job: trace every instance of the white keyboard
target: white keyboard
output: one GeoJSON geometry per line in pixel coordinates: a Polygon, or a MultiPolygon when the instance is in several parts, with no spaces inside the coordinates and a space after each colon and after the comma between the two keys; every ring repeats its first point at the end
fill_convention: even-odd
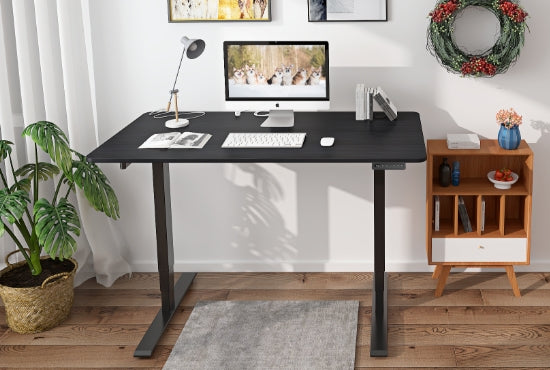
{"type": "Polygon", "coordinates": [[[305,139],[306,133],[229,133],[221,147],[224,148],[301,148],[305,139]]]}

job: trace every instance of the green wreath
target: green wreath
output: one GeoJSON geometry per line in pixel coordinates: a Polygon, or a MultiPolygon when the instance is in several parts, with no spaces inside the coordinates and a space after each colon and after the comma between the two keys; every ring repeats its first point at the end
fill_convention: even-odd
{"type": "Polygon", "coordinates": [[[526,25],[525,20],[528,15],[518,4],[515,0],[439,0],[433,10],[429,13],[430,21],[428,32],[428,49],[449,72],[460,74],[464,76],[485,77],[491,77],[497,74],[504,73],[517,59],[523,46],[526,25]],[[466,53],[458,48],[453,41],[452,36],[456,16],[460,11],[469,6],[476,6],[484,8],[494,13],[500,24],[500,35],[496,43],[488,50],[476,55],[466,53]]]}

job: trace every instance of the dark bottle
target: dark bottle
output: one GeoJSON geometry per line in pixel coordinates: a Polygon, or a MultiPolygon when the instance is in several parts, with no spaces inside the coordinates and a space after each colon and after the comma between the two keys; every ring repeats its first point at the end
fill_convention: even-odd
{"type": "Polygon", "coordinates": [[[443,158],[443,162],[439,167],[439,182],[440,186],[444,187],[448,187],[450,185],[451,181],[451,168],[447,161],[447,157],[443,158]]]}
{"type": "Polygon", "coordinates": [[[452,173],[451,178],[453,187],[454,186],[458,186],[460,182],[460,165],[458,161],[454,161],[456,162],[453,162],[452,173]]]}

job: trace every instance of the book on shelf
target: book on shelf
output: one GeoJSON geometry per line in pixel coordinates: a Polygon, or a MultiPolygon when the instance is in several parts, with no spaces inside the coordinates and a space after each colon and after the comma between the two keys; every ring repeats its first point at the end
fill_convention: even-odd
{"type": "Polygon", "coordinates": [[[447,133],[447,145],[448,149],[480,149],[480,142],[479,138],[477,134],[453,134],[447,133]]]}
{"type": "Polygon", "coordinates": [[[482,197],[481,202],[481,218],[480,231],[484,232],[485,222],[485,210],[486,206],[485,199],[486,198],[482,197]]]}
{"type": "Polygon", "coordinates": [[[465,232],[469,232],[473,231],[472,228],[469,216],[463,199],[462,196],[459,196],[458,209],[460,218],[465,232]]]}
{"type": "Polygon", "coordinates": [[[435,195],[434,198],[434,229],[435,231],[439,231],[440,229],[440,200],[438,195],[435,195]]]}
{"type": "Polygon", "coordinates": [[[160,133],[154,134],[147,139],[143,144],[139,146],[140,149],[149,148],[158,148],[181,149],[199,149],[203,147],[211,137],[211,135],[206,133],[184,132],[183,133],[177,132],[169,132],[165,133],[160,133]]]}

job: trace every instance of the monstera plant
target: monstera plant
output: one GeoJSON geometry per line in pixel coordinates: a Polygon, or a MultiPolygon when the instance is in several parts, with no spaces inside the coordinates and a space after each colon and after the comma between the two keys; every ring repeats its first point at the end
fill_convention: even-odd
{"type": "Polygon", "coordinates": [[[1,179],[3,187],[0,191],[0,235],[8,234],[24,257],[32,275],[38,275],[42,272],[41,257],[44,251],[53,259],[63,260],[72,256],[77,247],[75,237],[79,235],[81,226],[77,209],[69,200],[69,195],[75,191],[75,187],[79,187],[93,208],[116,220],[119,216],[119,205],[116,195],[104,173],[94,164],[87,161],[85,156],[70,148],[66,135],[56,124],[46,121],[40,121],[27,126],[22,134],[31,138],[34,143],[34,162],[26,164],[15,170],[12,158],[13,143],[6,140],[0,140],[0,159],[4,165],[0,169],[1,179]],[[50,199],[40,198],[40,184],[51,179],[55,187],[50,199]],[[39,161],[38,148],[49,155],[51,162],[39,161]],[[7,171],[11,172],[10,180],[7,176],[7,171]]]}

